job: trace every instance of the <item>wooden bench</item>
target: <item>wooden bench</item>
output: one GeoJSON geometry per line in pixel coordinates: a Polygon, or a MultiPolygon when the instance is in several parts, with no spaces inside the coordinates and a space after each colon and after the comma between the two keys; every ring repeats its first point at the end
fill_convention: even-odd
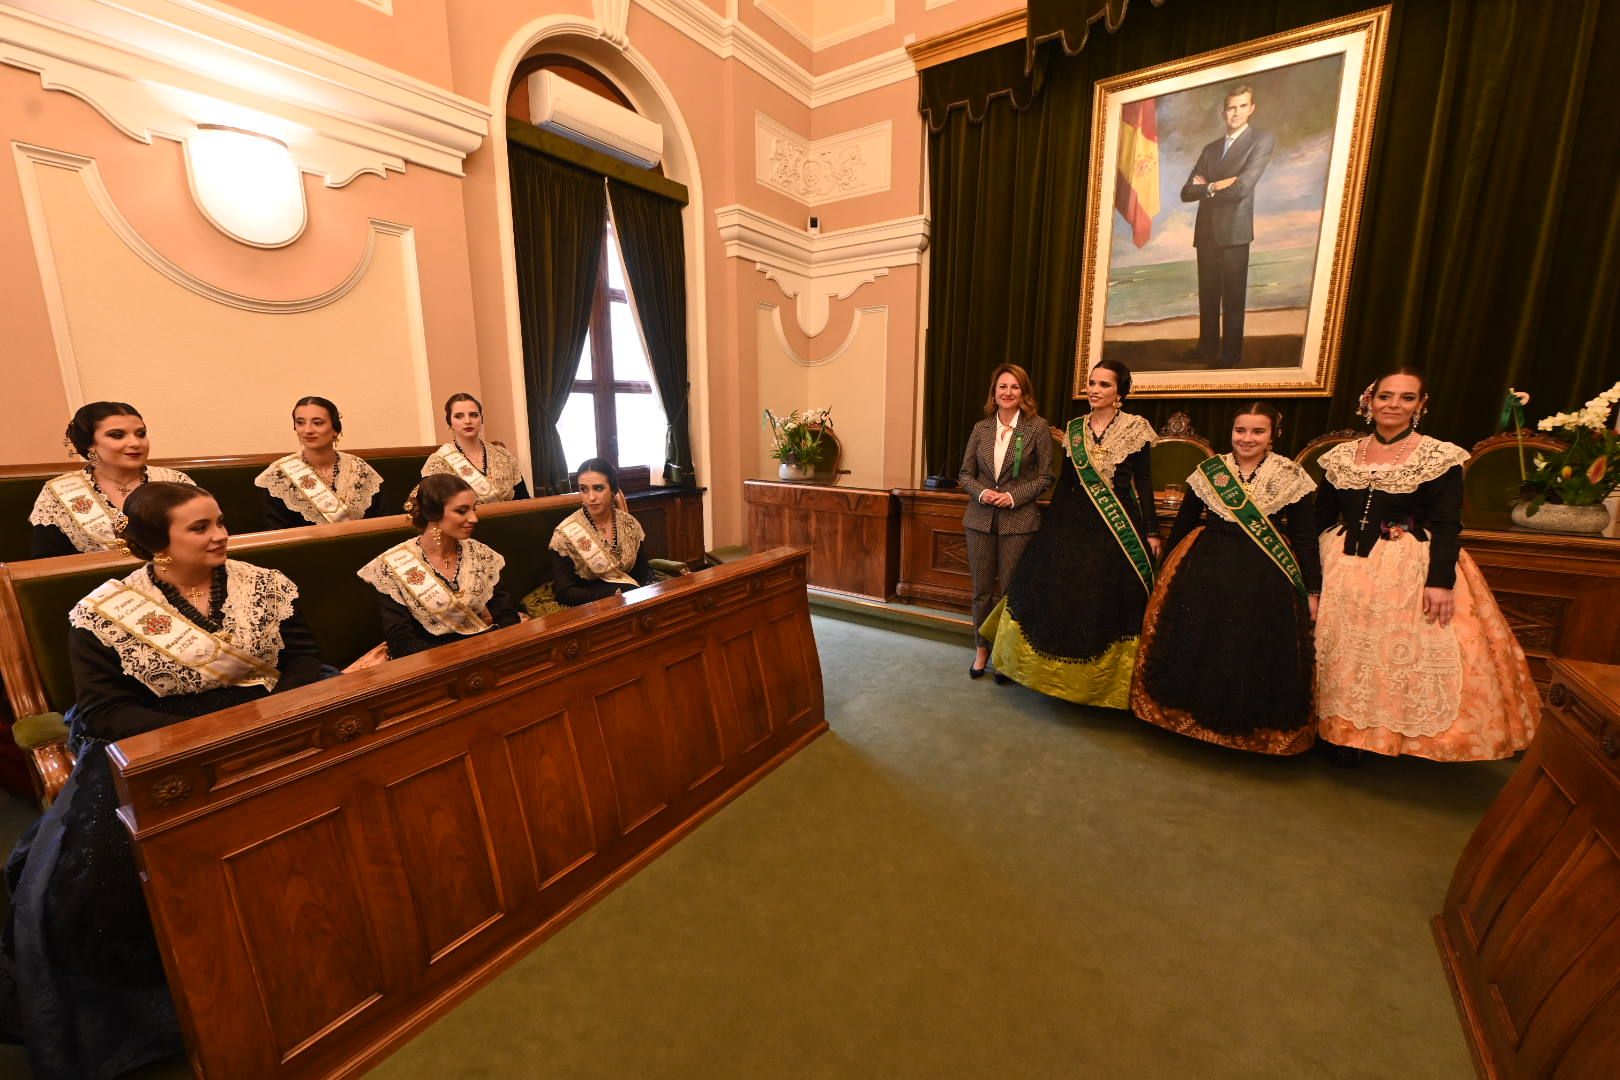
{"type": "MultiPolygon", "coordinates": [[[[174,459],[154,459],[151,463],[181,470],[216,497],[233,532],[243,534],[263,529],[263,492],[252,483],[267,466],[285,454],[279,453],[174,459]]],[[[50,478],[83,466],[83,462],[76,458],[56,462],[0,466],[0,563],[29,559],[32,527],[27,520],[42,486],[50,478]]],[[[374,467],[384,479],[382,493],[387,514],[401,513],[404,498],[420,479],[421,466],[437,446],[409,446],[352,451],[374,467]]]]}
{"type": "MultiPolygon", "coordinates": [[[[95,553],[0,565],[0,678],[17,724],[39,726],[41,732],[19,739],[32,749],[42,797],[50,801],[72,763],[59,743],[64,730],[52,715],[65,712],[75,696],[67,656],[67,614],[75,603],[103,580],[127,574],[137,563],[118,553],[95,553]]],[[[233,539],[231,557],[282,570],[300,586],[300,605],[328,664],[345,667],[383,639],[373,590],[353,573],[380,552],[415,533],[403,515],[364,521],[258,533],[233,539]]],[[[483,507],[476,535],[507,557],[502,583],[514,600],[550,580],[547,544],[555,526],[578,506],[578,496],[564,495],[483,507]]],[[[701,520],[701,493],[685,489],[662,489],[631,496],[630,507],[647,532],[648,551],[691,564],[701,558],[701,520]]]]}

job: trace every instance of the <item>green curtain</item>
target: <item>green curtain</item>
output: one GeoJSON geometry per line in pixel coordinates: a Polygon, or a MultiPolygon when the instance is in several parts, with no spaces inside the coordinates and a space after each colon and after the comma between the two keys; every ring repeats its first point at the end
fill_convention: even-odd
{"type": "Polygon", "coordinates": [[[665,479],[670,482],[693,483],[689,438],[688,401],[689,395],[684,240],[681,205],[675,201],[609,178],[608,189],[613,218],[635,307],[649,354],[649,364],[667,417],[665,479]]]}
{"type": "Polygon", "coordinates": [[[517,143],[509,143],[509,154],[518,297],[529,413],[530,447],[537,495],[565,491],[569,469],[556,426],[567,403],[588,329],[606,218],[606,199],[603,177],[569,166],[517,143]]]}
{"type": "MultiPolygon", "coordinates": [[[[1536,417],[1579,403],[1620,377],[1620,203],[1609,192],[1620,167],[1620,134],[1609,105],[1620,93],[1620,65],[1593,62],[1620,52],[1620,0],[1579,0],[1554,6],[1518,0],[1404,0],[1395,9],[1336,383],[1332,397],[1274,399],[1286,418],[1282,449],[1292,452],[1319,432],[1353,426],[1356,398],[1375,374],[1402,363],[1426,370],[1432,402],[1424,429],[1467,446],[1490,433],[1507,386],[1532,392],[1536,417]]],[[[927,121],[933,237],[923,420],[928,475],[954,476],[970,426],[981,414],[991,368],[1006,358],[1030,368],[1044,414],[1055,423],[1073,413],[1070,396],[1081,266],[1094,81],[1366,8],[1364,1],[1308,0],[1216,4],[1178,1],[1135,5],[1117,33],[1093,34],[1077,56],[1043,45],[1026,73],[1022,41],[922,72],[921,107],[927,121]]],[[[1188,413],[1198,430],[1223,447],[1235,400],[1143,398],[1132,406],[1159,425],[1176,411],[1188,413]]]]}

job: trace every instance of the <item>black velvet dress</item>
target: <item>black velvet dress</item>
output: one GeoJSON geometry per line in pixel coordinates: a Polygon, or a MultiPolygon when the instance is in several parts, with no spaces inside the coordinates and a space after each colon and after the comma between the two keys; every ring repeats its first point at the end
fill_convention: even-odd
{"type": "Polygon", "coordinates": [[[566,606],[578,606],[654,583],[658,574],[651,568],[643,530],[634,517],[623,510],[614,509],[616,547],[610,546],[591,524],[585,510],[581,509],[560,524],[554,532],[550,543],[553,591],[557,601],[566,606]],[[608,580],[598,576],[585,565],[589,560],[568,535],[571,522],[585,530],[583,534],[619,572],[633,579],[633,583],[608,580]]]}
{"type": "MultiPolygon", "coordinates": [[[[426,610],[388,564],[390,556],[402,550],[414,555],[421,554],[417,539],[399,544],[364,566],[356,575],[376,588],[379,613],[390,659],[396,659],[478,635],[458,632],[426,610]]],[[[463,544],[455,578],[447,578],[425,559],[411,563],[405,573],[430,574],[445,591],[437,594],[451,609],[458,603],[487,615],[491,630],[518,624],[521,614],[499,582],[506,560],[486,544],[467,539],[463,544]]]]}
{"type": "MultiPolygon", "coordinates": [[[[1201,471],[1193,473],[1166,547],[1168,553],[1148,607],[1130,707],[1141,719],[1203,741],[1269,754],[1295,754],[1313,744],[1312,700],[1315,660],[1309,606],[1287,577],[1238,523],[1216,510],[1222,503],[1201,471]]],[[[1278,533],[1287,540],[1308,591],[1320,592],[1321,574],[1314,514],[1315,484],[1300,466],[1280,455],[1269,455],[1246,487],[1278,533]]],[[[1238,467],[1228,454],[1227,467],[1235,476],[1238,467]]]]}
{"type": "MultiPolygon", "coordinates": [[[[262,514],[264,527],[271,530],[295,528],[325,523],[325,519],[298,492],[278,467],[278,463],[274,463],[255,479],[255,485],[263,489],[262,514]]],[[[364,460],[350,454],[339,454],[338,483],[334,493],[349,508],[349,520],[377,518],[384,515],[381,476],[364,460]]],[[[323,481],[330,476],[325,470],[318,470],[323,481]]]]}
{"type": "MultiPolygon", "coordinates": [[[[77,698],[68,718],[77,764],[57,799],[20,839],[4,867],[12,904],[0,948],[0,1036],[26,1044],[33,1074],[41,1080],[93,1080],[120,1075],[145,1063],[184,1052],[181,1036],[127,832],[115,814],[119,804],[106,749],[111,742],[266,696],[263,686],[223,686],[197,693],[160,696],[126,671],[119,652],[103,643],[92,630],[76,627],[70,632],[69,647],[77,698]]],[[[277,693],[317,680],[321,666],[313,637],[291,603],[280,628],[277,693]]],[[[170,605],[207,630],[219,629],[173,592],[170,605]]],[[[249,646],[238,625],[231,626],[235,643],[249,646]]]]}
{"type": "MultiPolygon", "coordinates": [[[[991,661],[997,672],[1037,691],[1070,701],[1122,709],[1128,706],[1130,680],[1148,594],[1141,579],[1080,482],[1070,458],[1063,458],[1053,500],[1013,576],[1006,595],[981,628],[982,635],[993,643],[991,661]]],[[[1089,454],[1144,540],[1157,532],[1151,477],[1151,446],[1157,437],[1143,417],[1120,413],[1100,442],[1091,441],[1089,454]]]]}

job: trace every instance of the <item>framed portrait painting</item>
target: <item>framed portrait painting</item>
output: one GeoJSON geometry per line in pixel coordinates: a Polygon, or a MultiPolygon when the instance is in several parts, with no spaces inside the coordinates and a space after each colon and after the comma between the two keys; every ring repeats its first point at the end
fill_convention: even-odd
{"type": "Polygon", "coordinates": [[[1391,10],[1387,6],[1101,81],[1094,102],[1087,231],[1075,371],[1075,396],[1082,395],[1088,371],[1103,357],[1123,361],[1133,372],[1133,396],[1306,396],[1332,393],[1391,10]]]}

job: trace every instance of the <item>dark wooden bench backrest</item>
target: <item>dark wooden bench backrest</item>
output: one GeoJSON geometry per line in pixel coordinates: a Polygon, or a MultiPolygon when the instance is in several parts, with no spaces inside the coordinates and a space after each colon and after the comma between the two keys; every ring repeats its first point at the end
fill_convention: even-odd
{"type": "MultiPolygon", "coordinates": [[[[282,571],[299,586],[301,611],[313,630],[325,661],[342,668],[383,640],[374,590],[354,575],[367,561],[415,532],[402,514],[368,521],[261,533],[233,541],[230,557],[282,571]]],[[[0,631],[10,636],[20,626],[32,657],[43,702],[28,702],[29,690],[6,672],[7,691],[22,716],[30,712],[63,711],[73,702],[74,690],[67,654],[68,613],[79,600],[106,579],[126,576],[138,563],[113,554],[92,554],[14,563],[5,568],[17,622],[0,631]]],[[[564,495],[482,507],[475,536],[501,553],[507,560],[501,583],[514,602],[549,579],[550,564],[547,546],[557,524],[578,506],[578,496],[564,495]]],[[[5,615],[6,599],[0,595],[0,615],[5,615]]]]}
{"type": "MultiPolygon", "coordinates": [[[[263,530],[263,492],[252,482],[280,453],[202,458],[154,459],[152,463],[183,471],[217,498],[231,530],[239,535],[263,530]]],[[[0,466],[0,563],[29,559],[32,527],[27,519],[43,484],[53,477],[83,466],[77,457],[59,462],[0,466]]],[[[419,480],[422,464],[437,446],[411,446],[352,451],[372,465],[384,479],[382,492],[386,513],[401,513],[404,498],[419,480]]]]}

